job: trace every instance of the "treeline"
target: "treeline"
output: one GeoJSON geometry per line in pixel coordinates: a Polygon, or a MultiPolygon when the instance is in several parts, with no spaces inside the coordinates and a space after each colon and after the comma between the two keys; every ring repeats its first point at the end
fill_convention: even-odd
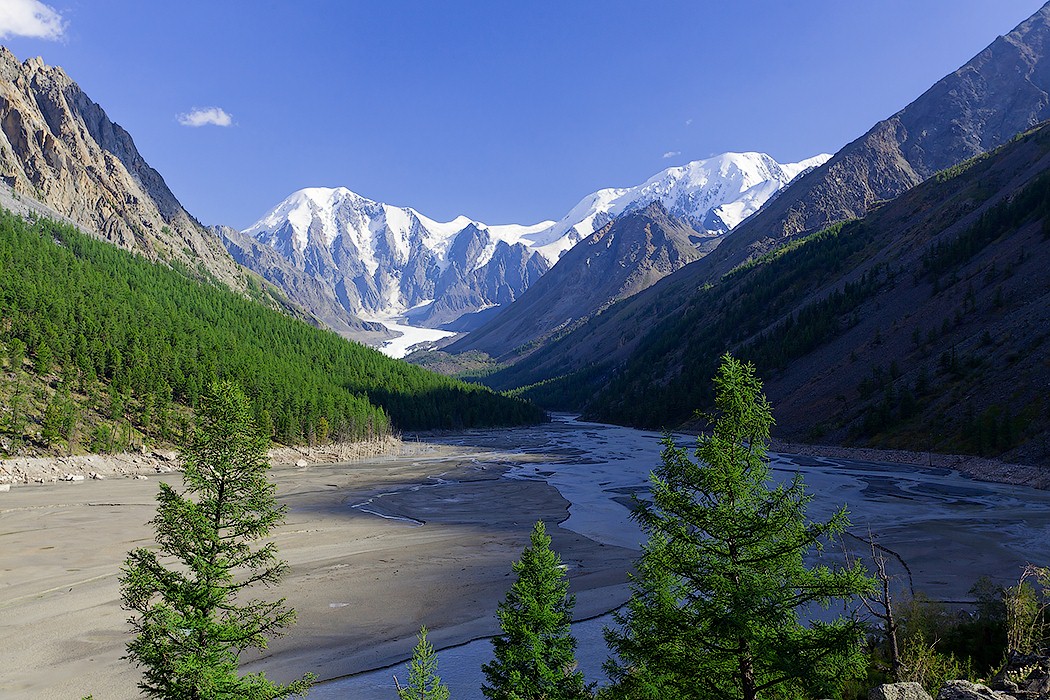
{"type": "Polygon", "coordinates": [[[615,375],[587,408],[587,412],[613,422],[655,428],[677,425],[691,416],[693,406],[709,406],[714,396],[704,377],[712,375],[721,352],[732,347],[767,374],[799,358],[853,323],[853,311],[885,284],[890,273],[886,266],[876,266],[823,298],[789,314],[806,297],[863,260],[872,250],[876,232],[862,221],[837,224],[765,257],[761,263],[745,266],[726,275],[719,284],[701,290],[685,313],[653,330],[641,355],[615,375]],[[652,378],[679,373],[677,380],[668,384],[652,378]],[[788,313],[771,331],[762,330],[788,313]]]}
{"type": "Polygon", "coordinates": [[[1045,239],[1050,237],[1050,173],[1040,176],[1011,199],[1000,203],[983,212],[976,222],[956,237],[933,244],[922,256],[922,269],[924,274],[936,278],[943,274],[955,272],[958,268],[970,261],[975,255],[1006,233],[1013,231],[1026,222],[1042,219],[1043,223],[1042,233],[1045,239]]]}
{"type": "Polygon", "coordinates": [[[3,211],[0,218],[0,336],[9,369],[16,378],[23,369],[38,377],[55,376],[62,395],[105,395],[113,412],[129,418],[147,433],[162,431],[178,406],[195,406],[202,391],[215,380],[230,380],[243,387],[251,402],[255,417],[280,442],[295,443],[322,438],[361,439],[401,429],[456,428],[541,421],[543,413],[528,403],[414,367],[250,301],[224,287],[195,282],[177,270],[155,264],[84,235],[69,226],[42,219],[30,223],[3,211]]]}

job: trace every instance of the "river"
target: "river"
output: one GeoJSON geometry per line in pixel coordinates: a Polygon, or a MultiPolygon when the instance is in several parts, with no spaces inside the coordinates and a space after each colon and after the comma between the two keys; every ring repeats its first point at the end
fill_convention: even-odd
{"type": "MultiPolygon", "coordinates": [[[[1050,564],[1050,492],[976,481],[949,469],[773,453],[771,463],[775,480],[789,480],[800,472],[813,499],[808,512],[813,519],[825,518],[844,504],[849,509],[853,532],[861,537],[874,532],[880,543],[899,553],[910,566],[916,588],[939,600],[967,600],[970,586],[983,574],[1004,585],[1015,581],[1024,563],[1050,564]]],[[[602,543],[638,548],[643,536],[629,518],[630,493],[645,494],[649,472],[659,461],[661,434],[579,421],[572,416],[557,414],[551,424],[511,430],[477,431],[431,441],[546,455],[545,460],[514,467],[503,478],[543,480],[558,490],[571,506],[562,527],[602,543]]],[[[439,651],[439,671],[456,700],[481,700],[481,665],[491,658],[489,640],[479,640],[439,651]]],[[[361,700],[396,698],[393,674],[403,682],[408,677],[404,664],[318,685],[309,695],[316,699],[354,698],[361,700]]],[[[612,621],[609,615],[574,625],[579,644],[578,660],[589,681],[601,680],[601,665],[606,656],[601,629],[612,621]]],[[[694,437],[679,435],[674,437],[681,446],[695,443],[694,437]]]]}

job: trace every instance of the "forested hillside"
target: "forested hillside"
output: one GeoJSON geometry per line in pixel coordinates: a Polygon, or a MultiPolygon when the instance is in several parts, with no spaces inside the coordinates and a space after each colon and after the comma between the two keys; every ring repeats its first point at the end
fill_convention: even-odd
{"type": "Polygon", "coordinates": [[[756,364],[777,407],[780,437],[1002,456],[1046,462],[1050,408],[1044,392],[1050,373],[1046,343],[1050,329],[1050,127],[1043,127],[990,154],[944,172],[860,220],[838,224],[740,267],[699,291],[683,313],[657,325],[623,365],[599,364],[527,389],[524,393],[552,407],[583,409],[591,418],[647,427],[674,427],[692,419],[694,408],[710,405],[709,382],[720,354],[727,350],[756,364]]]}
{"type": "Polygon", "coordinates": [[[0,387],[0,432],[6,452],[28,443],[59,445],[68,450],[106,450],[143,440],[177,440],[191,408],[211,380],[228,379],[240,384],[250,396],[257,419],[271,426],[275,439],[287,443],[332,439],[357,439],[401,429],[454,428],[539,421],[543,414],[532,405],[420,369],[268,309],[221,286],[196,282],[181,272],[89,238],[69,226],[42,219],[30,223],[7,212],[0,213],[0,344],[4,370],[0,387]]]}

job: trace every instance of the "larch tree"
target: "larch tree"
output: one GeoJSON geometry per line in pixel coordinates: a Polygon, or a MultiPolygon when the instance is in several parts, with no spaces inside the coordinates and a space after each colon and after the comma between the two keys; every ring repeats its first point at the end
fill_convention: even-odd
{"type": "Polygon", "coordinates": [[[649,537],[632,578],[632,596],[624,609],[614,615],[619,628],[606,628],[606,639],[617,658],[608,660],[605,667],[621,698],[742,698],[819,697],[834,690],[844,679],[863,672],[862,626],[852,615],[825,622],[805,619],[817,610],[871,591],[875,582],[859,566],[807,565],[807,555],[820,553],[823,544],[849,527],[844,507],[825,522],[811,522],[805,513],[812,496],[806,495],[800,475],[787,485],[772,486],[766,451],[773,416],[753,367],[725,354],[714,380],[716,395],[713,433],[699,436],[694,462],[666,436],[661,464],[651,476],[651,501],[640,501],[633,516],[649,537]]]}
{"type": "Polygon", "coordinates": [[[576,639],[571,635],[572,611],[576,597],[568,595],[569,584],[559,555],[550,548],[551,538],[546,534],[544,524],[540,521],[535,524],[530,537],[531,546],[524,550],[520,560],[512,565],[517,578],[496,611],[503,634],[492,639],[495,660],[483,666],[486,681],[482,689],[484,695],[491,700],[575,700],[589,696],[575,658],[576,639]]]}
{"type": "Polygon", "coordinates": [[[414,649],[412,658],[408,665],[408,686],[401,687],[395,678],[399,700],[449,700],[449,690],[442,682],[437,672],[437,660],[434,648],[427,638],[428,631],[426,627],[422,626],[418,635],[417,645],[414,649]]]}
{"type": "Polygon", "coordinates": [[[240,389],[229,383],[217,383],[201,401],[194,434],[183,455],[185,493],[180,493],[166,483],[159,486],[157,514],[152,521],[159,550],[139,547],[126,558],[120,580],[122,601],[136,636],[127,645],[127,657],[144,671],[139,687],[148,697],[185,700],[267,700],[305,694],[313,677],[307,676],[287,685],[273,683],[261,673],[239,675],[239,655],[247,649],[261,649],[295,619],[295,612],[285,606],[284,600],[266,601],[250,597],[250,587],[277,583],[287,565],[278,559],[274,542],[258,543],[283,521],[285,509],[276,502],[274,484],[267,480],[269,438],[255,429],[248,401],[240,389]]]}

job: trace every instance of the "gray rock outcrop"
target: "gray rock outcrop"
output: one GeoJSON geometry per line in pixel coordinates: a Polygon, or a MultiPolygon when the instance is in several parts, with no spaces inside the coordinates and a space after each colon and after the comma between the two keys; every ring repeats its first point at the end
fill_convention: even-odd
{"type": "Polygon", "coordinates": [[[214,277],[237,289],[245,289],[245,271],[238,268],[217,239],[184,210],[158,172],[149,166],[138,152],[130,134],[110,120],[102,108],[91,100],[61,68],[48,66],[39,57],[20,62],[6,47],[0,47],[0,181],[13,190],[17,199],[38,201],[88,233],[154,260],[181,261],[194,273],[214,277]]]}
{"type": "Polygon", "coordinates": [[[868,700],[933,700],[931,696],[924,690],[920,684],[913,682],[904,682],[900,683],[884,684],[870,690],[868,694],[868,700]]]}
{"type": "Polygon", "coordinates": [[[1038,700],[1050,698],[1050,657],[1033,654],[1024,654],[1012,653],[1005,666],[992,680],[989,685],[994,689],[1007,692],[1020,700],[1038,700]]]}

